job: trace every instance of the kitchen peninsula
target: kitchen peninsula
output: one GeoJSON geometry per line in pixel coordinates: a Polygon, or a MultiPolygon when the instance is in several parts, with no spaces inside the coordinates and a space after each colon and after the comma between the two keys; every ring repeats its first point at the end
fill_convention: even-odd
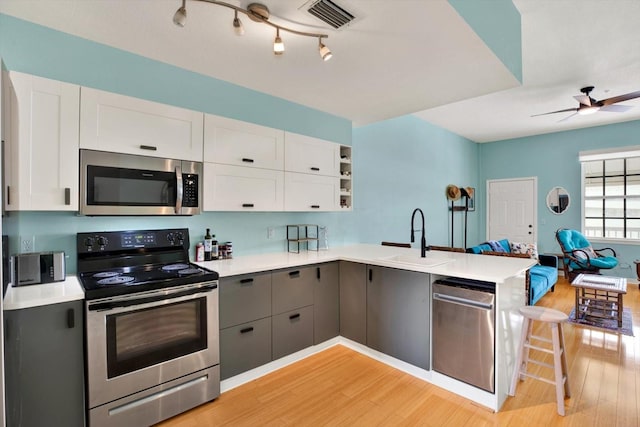
{"type": "MultiPolygon", "coordinates": [[[[305,268],[317,270],[318,280],[321,276],[321,266],[340,265],[339,280],[339,329],[330,340],[312,342],[312,338],[297,351],[279,358],[267,359],[262,362],[253,361],[252,369],[237,370],[222,376],[221,391],[228,390],[335,344],[339,343],[476,402],[497,412],[506,399],[515,360],[516,348],[521,332],[521,319],[516,310],[525,303],[525,271],[536,262],[529,259],[485,256],[441,251],[428,251],[425,258],[420,258],[420,250],[365,244],[357,244],[321,251],[309,251],[296,254],[284,252],[245,256],[224,260],[198,263],[218,272],[221,279],[221,357],[223,369],[225,358],[225,337],[224,320],[225,288],[233,286],[233,279],[237,279],[237,289],[228,291],[237,298],[244,284],[258,282],[258,275],[273,273],[273,293],[264,292],[260,295],[276,298],[276,283],[293,275],[304,275],[305,268]],[[495,391],[491,393],[435,371],[431,367],[431,286],[435,281],[450,277],[495,283],[495,322],[494,341],[486,344],[495,347],[495,391]],[[381,304],[396,297],[396,293],[404,298],[398,306],[382,308],[390,318],[382,319],[383,314],[370,307],[374,297],[381,304]],[[399,342],[391,343],[387,352],[382,335],[386,332],[410,341],[408,350],[398,349],[399,342]],[[371,274],[387,277],[386,281],[374,289],[371,274]],[[402,335],[392,330],[394,322],[402,328],[402,335]],[[412,308],[415,315],[403,318],[412,308]],[[424,324],[413,324],[416,319],[423,319],[424,324]],[[405,278],[412,283],[405,289],[405,278]],[[416,349],[425,353],[416,357],[416,349]],[[406,338],[411,332],[416,339],[406,338]]],[[[230,322],[238,330],[236,335],[258,334],[258,319],[267,320],[267,316],[256,314],[253,318],[249,317],[242,322],[230,322]]],[[[299,302],[300,309],[281,313],[297,317],[305,304],[314,304],[311,296],[306,302],[299,302]]],[[[236,305],[255,305],[255,301],[244,299],[236,305]]],[[[275,335],[278,310],[274,309],[273,330],[275,335]]],[[[239,348],[235,342],[226,347],[239,348]]],[[[262,313],[271,313],[269,305],[262,313]]],[[[466,357],[477,357],[471,351],[466,357]]],[[[273,337],[274,347],[279,339],[273,337]]],[[[260,352],[250,347],[253,354],[260,352]]],[[[318,323],[316,310],[316,327],[321,327],[318,323]]],[[[323,278],[331,273],[323,272],[323,278]]]]}

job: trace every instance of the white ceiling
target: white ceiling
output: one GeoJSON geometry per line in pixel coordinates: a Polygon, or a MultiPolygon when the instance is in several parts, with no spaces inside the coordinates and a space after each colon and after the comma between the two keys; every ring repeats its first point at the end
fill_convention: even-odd
{"type": "MultiPolygon", "coordinates": [[[[281,58],[271,54],[274,30],[240,15],[247,33],[242,37],[235,36],[231,28],[232,10],[196,1],[187,0],[188,19],[185,28],[177,27],[170,21],[181,0],[0,0],[0,12],[30,21],[279,97],[352,120],[356,126],[411,113],[472,140],[482,142],[639,119],[640,107],[623,113],[600,112],[590,116],[580,116],[558,123],[566,114],[530,117],[534,114],[578,106],[573,98],[584,85],[595,85],[592,98],[599,99],[640,90],[640,30],[638,24],[640,0],[512,0],[522,14],[523,86],[519,83],[445,0],[333,0],[358,17],[348,28],[335,31],[300,9],[308,0],[261,0],[270,8],[274,22],[300,30],[328,33],[326,43],[335,55],[330,62],[321,62],[317,50],[317,40],[281,32],[287,50],[281,58]]],[[[232,4],[245,8],[252,0],[228,0],[232,4]]],[[[623,103],[640,106],[640,99],[623,103]]]]}

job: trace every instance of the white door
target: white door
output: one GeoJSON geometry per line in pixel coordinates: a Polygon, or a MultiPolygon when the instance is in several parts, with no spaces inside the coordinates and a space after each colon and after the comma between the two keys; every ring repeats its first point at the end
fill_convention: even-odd
{"type": "Polygon", "coordinates": [[[511,242],[535,243],[537,239],[537,177],[503,180],[487,180],[487,198],[488,202],[487,223],[487,240],[498,240],[506,238],[511,242]]]}

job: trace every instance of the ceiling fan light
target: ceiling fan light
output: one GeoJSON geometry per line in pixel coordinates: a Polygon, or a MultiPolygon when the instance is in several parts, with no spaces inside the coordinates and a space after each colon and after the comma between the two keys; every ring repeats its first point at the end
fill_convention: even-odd
{"type": "Polygon", "coordinates": [[[274,54],[277,55],[282,55],[284,52],[285,48],[281,38],[280,39],[279,33],[279,29],[278,27],[276,37],[274,41],[274,47],[273,45],[274,54]]]}
{"type": "Polygon", "coordinates": [[[245,33],[243,25],[238,16],[237,9],[235,12],[235,16],[233,22],[234,31],[236,35],[241,36],[245,33]]]}
{"type": "Polygon", "coordinates": [[[327,61],[331,59],[332,57],[332,53],[330,49],[325,45],[322,42],[320,38],[319,47],[319,53],[323,61],[327,61]]]}
{"type": "Polygon", "coordinates": [[[173,17],[173,23],[178,26],[180,27],[184,27],[186,22],[187,17],[187,13],[185,5],[186,1],[187,0],[183,0],[182,5],[180,8],[178,8],[173,17]]]}
{"type": "Polygon", "coordinates": [[[578,110],[578,114],[583,115],[588,115],[593,114],[600,110],[600,107],[598,106],[592,106],[588,107],[581,108],[578,110]]]}

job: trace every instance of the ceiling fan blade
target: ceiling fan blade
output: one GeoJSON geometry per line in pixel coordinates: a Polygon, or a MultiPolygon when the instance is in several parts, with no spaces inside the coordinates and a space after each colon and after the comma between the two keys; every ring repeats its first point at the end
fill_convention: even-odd
{"type": "Polygon", "coordinates": [[[530,117],[533,117],[545,115],[558,113],[565,112],[573,111],[577,112],[578,110],[578,108],[568,108],[570,109],[566,109],[549,112],[540,114],[533,115],[530,117]]]}
{"type": "Polygon", "coordinates": [[[638,98],[640,97],[640,91],[635,91],[637,92],[634,92],[618,96],[605,99],[598,101],[598,104],[604,106],[609,105],[628,100],[638,98]]]}
{"type": "Polygon", "coordinates": [[[576,112],[558,121],[558,123],[563,122],[568,120],[579,113],[576,112]]]}
{"type": "Polygon", "coordinates": [[[622,113],[627,111],[633,108],[633,106],[621,105],[605,105],[599,109],[599,111],[612,112],[617,112],[622,113]]]}
{"type": "Polygon", "coordinates": [[[591,106],[591,100],[589,96],[585,95],[576,95],[578,96],[574,96],[574,97],[579,103],[584,105],[591,106]]]}

